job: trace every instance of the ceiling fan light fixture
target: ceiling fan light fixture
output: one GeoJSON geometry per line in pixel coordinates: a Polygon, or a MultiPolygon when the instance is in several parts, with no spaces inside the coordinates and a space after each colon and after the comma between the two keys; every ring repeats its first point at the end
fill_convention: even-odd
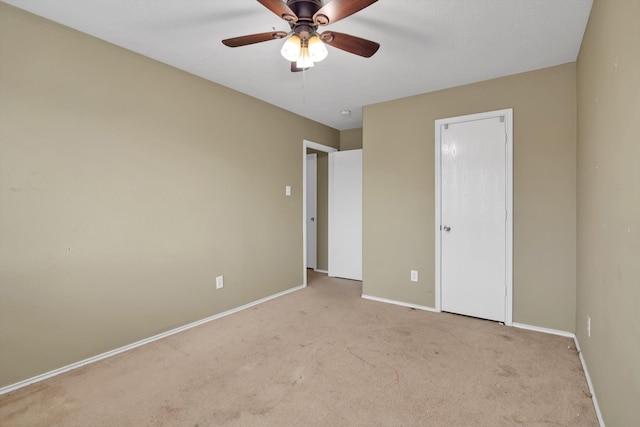
{"type": "Polygon", "coordinates": [[[301,39],[297,35],[293,34],[286,40],[281,50],[282,56],[289,61],[293,62],[298,61],[301,55],[302,47],[301,39]]]}
{"type": "Polygon", "coordinates": [[[328,54],[326,44],[346,52],[368,58],[375,54],[380,44],[348,34],[331,31],[318,32],[318,27],[334,23],[366,8],[378,0],[257,0],[265,7],[288,23],[290,28],[290,32],[278,31],[273,26],[273,31],[253,34],[221,40],[223,44],[232,48],[286,38],[281,48],[281,55],[290,62],[292,72],[302,71],[325,59],[328,54]]]}
{"type": "Polygon", "coordinates": [[[308,47],[309,55],[313,62],[319,62],[323,60],[327,57],[328,53],[327,49],[325,45],[320,38],[316,34],[309,39],[308,43],[308,47]]]}

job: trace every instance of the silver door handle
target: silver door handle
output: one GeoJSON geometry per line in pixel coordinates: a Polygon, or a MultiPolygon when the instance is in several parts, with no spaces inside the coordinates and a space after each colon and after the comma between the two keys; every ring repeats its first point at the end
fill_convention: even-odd
{"type": "Polygon", "coordinates": [[[447,232],[451,230],[451,227],[447,226],[445,226],[444,225],[443,230],[447,232]]]}

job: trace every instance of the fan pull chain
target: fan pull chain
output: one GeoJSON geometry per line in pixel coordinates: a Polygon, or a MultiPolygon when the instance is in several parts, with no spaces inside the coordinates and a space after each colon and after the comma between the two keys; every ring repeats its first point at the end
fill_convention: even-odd
{"type": "Polygon", "coordinates": [[[302,72],[303,76],[303,105],[306,105],[306,70],[303,68],[302,72]]]}

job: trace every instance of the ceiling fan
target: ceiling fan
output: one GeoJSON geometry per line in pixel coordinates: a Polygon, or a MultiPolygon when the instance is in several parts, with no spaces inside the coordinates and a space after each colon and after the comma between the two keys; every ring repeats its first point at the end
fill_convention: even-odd
{"type": "Polygon", "coordinates": [[[329,25],[358,12],[376,2],[378,0],[331,0],[323,6],[321,0],[257,0],[264,6],[287,22],[291,28],[290,32],[280,31],[274,31],[225,39],[222,43],[230,47],[238,47],[288,37],[283,46],[281,52],[282,56],[291,62],[291,71],[296,72],[305,70],[327,57],[326,44],[353,54],[368,58],[375,54],[380,47],[378,43],[347,34],[331,31],[318,32],[318,27],[329,25]]]}

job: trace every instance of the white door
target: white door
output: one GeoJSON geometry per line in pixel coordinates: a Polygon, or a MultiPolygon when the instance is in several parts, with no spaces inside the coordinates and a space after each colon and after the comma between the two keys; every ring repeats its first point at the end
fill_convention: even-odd
{"type": "Polygon", "coordinates": [[[510,203],[508,174],[509,170],[506,120],[504,115],[479,119],[477,115],[469,120],[450,123],[438,121],[440,138],[440,223],[437,231],[440,235],[440,270],[441,310],[504,322],[507,318],[507,291],[510,257],[507,253],[510,248],[508,234],[510,203]]]}
{"type": "Polygon", "coordinates": [[[346,278],[356,280],[362,280],[362,149],[331,153],[329,155],[329,276],[346,278]]]}
{"type": "Polygon", "coordinates": [[[317,153],[307,154],[306,163],[307,163],[306,174],[306,191],[307,189],[306,198],[307,208],[306,212],[307,216],[307,268],[317,269],[317,222],[316,218],[317,212],[317,153]]]}

